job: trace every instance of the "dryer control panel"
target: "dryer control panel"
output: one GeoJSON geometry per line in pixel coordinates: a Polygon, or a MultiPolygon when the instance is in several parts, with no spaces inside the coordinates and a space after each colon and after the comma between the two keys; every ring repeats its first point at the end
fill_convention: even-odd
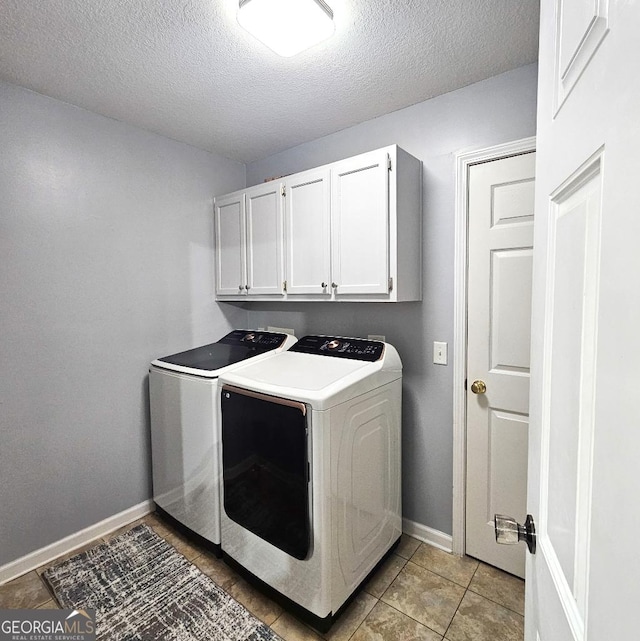
{"type": "Polygon", "coordinates": [[[334,337],[310,335],[302,338],[287,351],[325,356],[329,356],[373,362],[381,359],[386,345],[382,342],[356,338],[334,337]]]}

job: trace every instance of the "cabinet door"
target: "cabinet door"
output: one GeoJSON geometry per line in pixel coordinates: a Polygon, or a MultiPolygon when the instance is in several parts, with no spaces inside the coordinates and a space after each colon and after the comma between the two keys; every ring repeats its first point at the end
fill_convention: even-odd
{"type": "Polygon", "coordinates": [[[330,296],[330,221],[329,217],[330,205],[329,172],[327,168],[299,173],[285,180],[286,195],[285,200],[286,271],[287,291],[291,294],[313,294],[330,296]]]}
{"type": "Polygon", "coordinates": [[[283,211],[281,189],[281,184],[275,181],[246,190],[247,281],[249,297],[271,294],[282,294],[283,270],[282,266],[283,262],[282,248],[283,244],[283,211]]]}
{"type": "Polygon", "coordinates": [[[239,295],[247,293],[246,287],[247,283],[245,269],[246,260],[245,237],[245,206],[244,193],[236,193],[215,199],[215,249],[216,271],[216,295],[239,295]]]}
{"type": "Polygon", "coordinates": [[[332,242],[331,255],[332,275],[336,296],[362,294],[386,294],[389,290],[389,159],[386,151],[375,151],[333,164],[331,171],[331,230],[332,242]]]}

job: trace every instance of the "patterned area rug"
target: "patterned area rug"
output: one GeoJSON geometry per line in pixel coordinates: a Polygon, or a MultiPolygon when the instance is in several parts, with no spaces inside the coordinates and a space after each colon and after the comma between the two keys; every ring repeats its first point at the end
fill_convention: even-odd
{"type": "Polygon", "coordinates": [[[146,525],[139,525],[121,535],[46,570],[43,575],[48,582],[62,608],[96,608],[97,639],[140,641],[162,640],[171,641],[277,641],[281,638],[227,594],[146,525]]]}

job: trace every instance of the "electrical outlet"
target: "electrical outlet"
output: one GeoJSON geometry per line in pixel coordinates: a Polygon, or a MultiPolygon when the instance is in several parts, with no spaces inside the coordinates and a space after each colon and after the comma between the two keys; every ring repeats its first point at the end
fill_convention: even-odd
{"type": "Polygon", "coordinates": [[[447,342],[439,342],[435,341],[433,345],[433,364],[447,365],[447,342]]]}

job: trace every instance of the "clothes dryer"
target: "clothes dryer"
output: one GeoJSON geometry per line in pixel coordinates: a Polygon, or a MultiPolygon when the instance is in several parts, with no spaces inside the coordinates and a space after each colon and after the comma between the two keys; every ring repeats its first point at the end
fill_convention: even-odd
{"type": "Polygon", "coordinates": [[[220,553],[220,463],[217,380],[218,376],[241,363],[260,361],[294,344],[297,340],[289,334],[246,330],[235,330],[214,343],[155,360],[150,365],[149,381],[151,424],[153,499],[160,514],[216,552],[220,553]]]}
{"type": "Polygon", "coordinates": [[[326,631],[357,590],[401,538],[401,405],[402,365],[394,346],[379,341],[308,335],[287,350],[263,362],[243,365],[219,377],[222,443],[223,507],[221,514],[221,542],[224,559],[319,630],[326,631]]]}

